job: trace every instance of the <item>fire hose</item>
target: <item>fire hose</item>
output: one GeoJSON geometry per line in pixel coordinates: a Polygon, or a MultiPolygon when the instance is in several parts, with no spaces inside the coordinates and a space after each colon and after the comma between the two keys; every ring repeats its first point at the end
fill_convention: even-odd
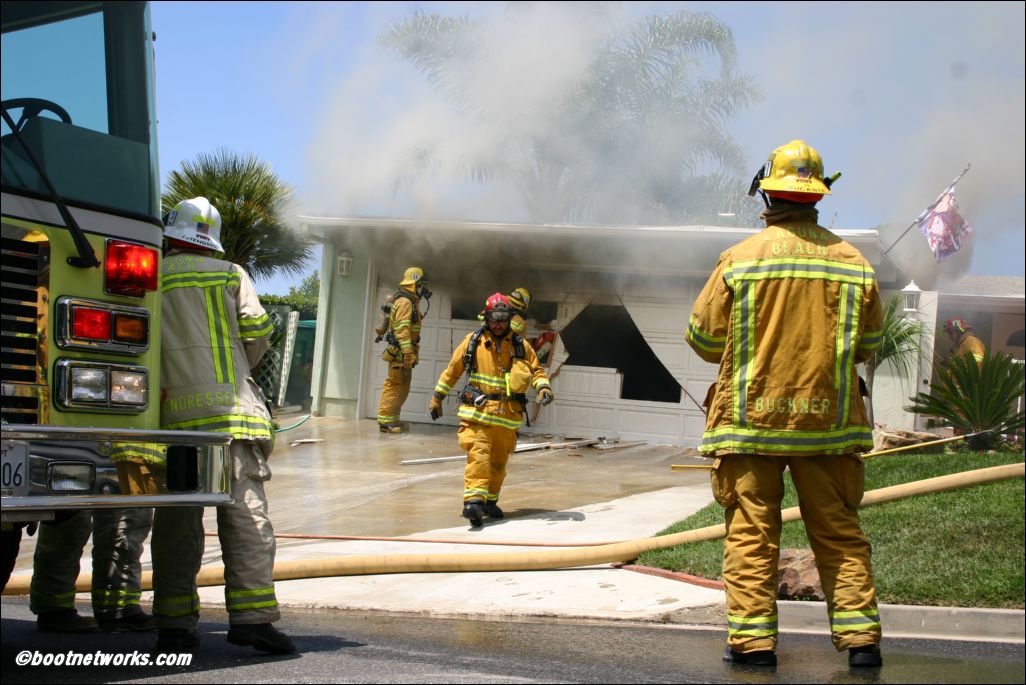
{"type": "MultiPolygon", "coordinates": [[[[320,559],[277,562],[274,567],[274,580],[279,581],[311,578],[400,573],[472,572],[546,570],[625,562],[635,559],[643,552],[722,538],[726,535],[725,526],[720,524],[669,535],[567,550],[552,550],[517,552],[354,555],[320,559]]],[[[967,487],[1010,478],[1026,477],[1026,463],[1003,465],[943,476],[882,488],[865,493],[861,507],[889,502],[908,497],[967,487]]],[[[198,586],[216,586],[224,584],[224,567],[208,567],[201,570],[197,576],[198,586]]],[[[28,594],[31,576],[24,575],[11,578],[3,595],[28,594]]],[[[798,506],[782,510],[782,523],[799,520],[801,516],[798,506]]],[[[78,580],[75,591],[88,593],[91,589],[91,576],[83,573],[78,580]]],[[[152,589],[152,572],[144,572],[142,579],[142,590],[152,589]]]]}

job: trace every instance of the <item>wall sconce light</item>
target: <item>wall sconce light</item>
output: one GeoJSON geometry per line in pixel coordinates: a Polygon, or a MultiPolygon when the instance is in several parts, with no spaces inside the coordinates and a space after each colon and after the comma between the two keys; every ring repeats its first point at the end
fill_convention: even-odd
{"type": "Polygon", "coordinates": [[[336,272],[338,276],[347,277],[351,275],[352,267],[355,260],[353,255],[348,250],[344,250],[336,259],[337,268],[336,272]]]}
{"type": "Polygon", "coordinates": [[[918,313],[919,309],[920,299],[922,291],[914,282],[912,279],[901,291],[903,307],[903,312],[907,315],[913,315],[918,313]]]}

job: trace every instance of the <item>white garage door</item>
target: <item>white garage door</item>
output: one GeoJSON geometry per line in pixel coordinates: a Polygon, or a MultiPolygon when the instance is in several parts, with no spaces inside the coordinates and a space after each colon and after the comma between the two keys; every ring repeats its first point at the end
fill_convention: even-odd
{"type": "MultiPolygon", "coordinates": [[[[532,404],[533,426],[524,432],[589,437],[603,436],[623,440],[646,440],[651,442],[697,446],[701,438],[705,418],[694,402],[682,394],[680,403],[621,399],[621,375],[613,368],[566,365],[566,350],[558,346],[549,369],[557,401],[544,409],[532,404]]],[[[641,290],[627,291],[618,298],[602,300],[624,307],[660,362],[699,403],[716,374],[716,367],[703,361],[684,343],[683,335],[700,283],[673,288],[676,299],[667,296],[665,288],[653,293],[641,290]]],[[[419,364],[414,370],[411,393],[400,414],[403,421],[431,422],[426,408],[437,380],[446,367],[457,344],[480,325],[477,320],[451,319],[452,294],[439,289],[431,300],[430,309],[423,323],[419,364]]],[[[363,416],[376,419],[378,400],[388,367],[380,357],[386,343],[371,345],[365,362],[363,416]]],[[[576,294],[538,298],[559,302],[555,329],[565,325],[596,298],[576,294]]],[[[456,387],[445,402],[441,424],[456,425],[456,387]]],[[[395,287],[378,287],[376,302],[381,303],[395,287]]],[[[540,332],[529,326],[528,338],[540,332]]]]}

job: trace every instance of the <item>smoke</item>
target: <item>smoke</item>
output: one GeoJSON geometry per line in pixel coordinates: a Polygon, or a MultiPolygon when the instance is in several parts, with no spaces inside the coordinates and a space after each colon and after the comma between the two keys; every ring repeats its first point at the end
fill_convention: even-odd
{"type": "Polygon", "coordinates": [[[793,137],[803,137],[822,153],[827,173],[838,169],[845,174],[820,205],[822,219],[837,215],[837,228],[879,228],[885,250],[970,162],[972,167],[955,190],[963,217],[973,226],[977,234],[959,254],[938,266],[924,238],[915,227],[888,254],[925,289],[950,281],[968,271],[998,275],[1023,275],[1023,183],[1021,151],[1024,147],[1024,12],[1022,3],[978,3],[969,5],[958,3],[829,4],[775,4],[772,15],[747,17],[747,23],[762,24],[764,30],[739,39],[742,68],[758,55],[768,60],[767,67],[758,70],[758,81],[766,97],[765,104],[745,114],[732,130],[750,153],[760,139],[765,152],[793,137]],[[806,54],[798,59],[785,46],[805,38],[806,54]]]}
{"type": "MultiPolygon", "coordinates": [[[[548,119],[553,109],[546,105],[566,92],[585,69],[599,36],[574,25],[565,5],[545,11],[517,13],[518,21],[486,23],[481,39],[489,48],[477,54],[475,63],[459,63],[449,67],[466,90],[466,102],[487,103],[487,111],[460,111],[444,92],[427,83],[424,75],[376,42],[365,47],[367,55],[360,65],[337,82],[313,139],[308,204],[322,213],[345,215],[362,214],[449,219],[525,220],[528,214],[517,188],[504,183],[475,183],[475,168],[495,167],[505,151],[501,146],[517,133],[542,131],[560,125],[548,119]]],[[[384,15],[377,24],[376,36],[396,17],[384,15]]]]}
{"type": "MultiPolygon", "coordinates": [[[[688,10],[709,12],[732,28],[738,50],[737,72],[751,76],[764,98],[725,126],[739,145],[747,180],[772,149],[794,138],[804,138],[822,153],[828,173],[839,170],[845,174],[820,206],[821,223],[841,229],[879,228],[886,249],[969,162],[973,168],[957,186],[958,203],[977,236],[957,256],[938,266],[918,230],[913,228],[888,254],[924,288],[932,287],[967,272],[1023,275],[1023,247],[1024,51],[1024,12],[1022,3],[829,3],[638,3],[601,5],[589,16],[564,3],[520,3],[513,13],[500,3],[428,4],[425,11],[452,17],[467,13],[487,26],[475,61],[458,65],[467,102],[490,103],[480,110],[457,109],[447,94],[376,41],[382,30],[411,11],[409,5],[368,3],[354,28],[354,17],[327,2],[290,58],[295,69],[319,69],[324,96],[300,123],[311,128],[303,208],[307,213],[342,216],[366,215],[445,220],[530,221],[531,211],[511,176],[474,177],[481,168],[531,162],[509,154],[512,141],[534,136],[563,141],[553,154],[571,153],[595,135],[586,121],[565,121],[551,104],[578,83],[610,31],[634,24],[642,16],[688,10]],[[345,42],[346,59],[326,57],[332,46],[345,42]]],[[[617,167],[602,168],[594,193],[616,204],[619,189],[639,181],[617,167]]],[[[658,127],[636,150],[661,165],[658,127]]],[[[427,240],[424,249],[434,253],[445,248],[427,240]]],[[[590,161],[599,168],[607,160],[598,154],[590,161]]],[[[707,64],[719,66],[716,57],[702,57],[707,64]]]]}
{"type": "MultiPolygon", "coordinates": [[[[389,49],[404,41],[365,45],[367,58],[337,81],[318,123],[310,155],[309,204],[322,214],[386,214],[420,218],[526,221],[673,222],[685,189],[680,180],[682,170],[705,175],[705,189],[746,168],[742,153],[719,138],[713,120],[729,118],[717,106],[741,108],[751,97],[743,79],[728,82],[713,99],[699,79],[720,76],[723,60],[699,40],[689,63],[650,61],[646,70],[626,58],[608,59],[611,39],[622,55],[663,54],[659,43],[679,30],[674,13],[649,28],[644,17],[626,15],[618,3],[508,3],[469,6],[480,14],[470,19],[474,30],[456,29],[443,70],[426,74],[389,49]],[[678,93],[691,88],[691,101],[711,103],[690,118],[682,111],[678,93]],[[671,99],[656,85],[670,81],[679,89],[671,99]]],[[[716,192],[695,194],[711,206],[703,211],[712,217],[729,203],[716,192]]],[[[402,22],[389,15],[376,28],[376,35],[402,30],[402,22]]],[[[410,13],[404,19],[429,24],[428,16],[410,13]]]]}

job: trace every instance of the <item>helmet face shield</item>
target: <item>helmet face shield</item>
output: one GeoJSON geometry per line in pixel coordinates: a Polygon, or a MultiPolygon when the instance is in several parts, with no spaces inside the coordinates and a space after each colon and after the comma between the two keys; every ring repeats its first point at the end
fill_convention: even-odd
{"type": "Polygon", "coordinates": [[[502,309],[497,307],[492,309],[491,311],[486,312],[485,317],[486,321],[493,322],[506,322],[510,320],[510,311],[507,309],[502,309]]]}

